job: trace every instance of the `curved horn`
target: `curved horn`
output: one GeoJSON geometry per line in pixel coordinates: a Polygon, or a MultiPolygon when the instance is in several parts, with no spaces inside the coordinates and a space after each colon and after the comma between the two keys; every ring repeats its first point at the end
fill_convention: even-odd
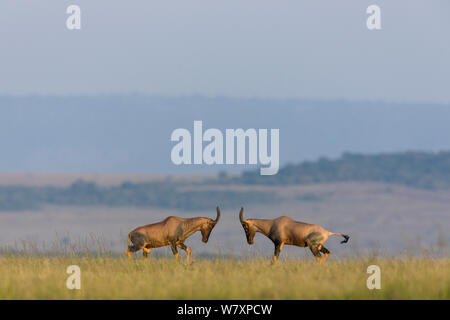
{"type": "Polygon", "coordinates": [[[239,214],[239,218],[241,222],[244,222],[243,215],[244,208],[242,206],[239,214]]]}
{"type": "Polygon", "coordinates": [[[216,220],[213,222],[216,223],[219,221],[220,215],[220,210],[218,206],[216,207],[217,215],[216,220]]]}

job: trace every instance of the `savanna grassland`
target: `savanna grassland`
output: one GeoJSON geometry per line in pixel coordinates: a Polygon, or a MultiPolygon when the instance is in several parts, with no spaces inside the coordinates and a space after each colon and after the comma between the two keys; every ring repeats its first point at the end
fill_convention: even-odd
{"type": "Polygon", "coordinates": [[[33,257],[10,255],[0,257],[0,299],[249,299],[450,299],[450,259],[413,258],[395,259],[371,259],[367,258],[330,260],[319,266],[310,260],[281,259],[278,264],[272,265],[267,259],[194,259],[190,265],[167,258],[150,257],[147,261],[137,258],[131,260],[109,256],[67,258],[57,257],[33,257]],[[381,290],[369,290],[366,286],[367,277],[366,268],[373,264],[381,267],[381,290]],[[66,281],[69,276],[66,272],[68,265],[78,265],[81,270],[81,290],[70,290],[66,288],[66,281]]]}
{"type": "MultiPolygon", "coordinates": [[[[75,176],[71,175],[0,174],[0,188],[4,186],[5,209],[0,212],[0,299],[450,299],[450,256],[448,252],[450,237],[446,229],[450,221],[450,190],[428,190],[375,182],[347,182],[284,186],[274,185],[191,184],[179,190],[197,194],[207,191],[206,198],[216,195],[252,194],[256,192],[272,193],[285,200],[278,203],[227,203],[224,198],[206,209],[184,210],[177,207],[130,206],[110,206],[105,204],[45,203],[35,208],[14,208],[17,199],[27,200],[30,195],[47,198],[57,191],[58,199],[90,199],[91,195],[110,187],[109,192],[126,180],[138,183],[152,177],[104,175],[75,176]],[[186,243],[193,251],[191,265],[185,265],[183,252],[179,262],[175,262],[168,247],[155,249],[147,260],[142,260],[138,254],[128,261],[123,254],[128,233],[138,226],[160,221],[168,216],[193,217],[200,216],[216,218],[215,208],[217,204],[221,206],[222,215],[208,242],[202,244],[199,232],[191,236],[186,243]],[[319,224],[328,230],[350,234],[350,242],[342,245],[337,237],[328,239],[327,246],[333,253],[324,264],[317,265],[308,249],[285,245],[277,265],[271,265],[270,257],[273,252],[273,243],[261,234],[256,235],[254,245],[248,246],[238,215],[241,205],[245,206],[245,218],[271,219],[281,215],[289,216],[296,220],[319,224]],[[81,270],[81,290],[68,290],[66,268],[71,265],[78,265],[81,270]],[[366,286],[369,265],[378,265],[381,269],[381,290],[369,290],[366,286]],[[89,184],[72,184],[80,178],[95,182],[97,186],[89,184]]],[[[123,192],[133,190],[133,184],[124,184],[120,188],[123,192]]]]}

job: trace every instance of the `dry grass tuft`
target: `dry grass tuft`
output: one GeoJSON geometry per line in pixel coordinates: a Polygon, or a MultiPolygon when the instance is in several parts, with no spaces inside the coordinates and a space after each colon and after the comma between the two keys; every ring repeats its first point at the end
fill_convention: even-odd
{"type": "Polygon", "coordinates": [[[330,260],[320,266],[311,261],[297,260],[280,260],[279,264],[273,265],[265,259],[236,260],[232,259],[194,259],[190,265],[167,258],[159,258],[151,257],[147,260],[135,259],[129,260],[108,255],[74,257],[40,256],[10,255],[0,257],[0,299],[249,299],[450,299],[450,259],[411,258],[401,259],[358,258],[338,261],[330,260]],[[66,267],[74,264],[81,267],[81,290],[67,290],[66,285],[66,267]],[[370,264],[380,265],[382,290],[368,290],[366,286],[367,275],[366,270],[370,264]]]}

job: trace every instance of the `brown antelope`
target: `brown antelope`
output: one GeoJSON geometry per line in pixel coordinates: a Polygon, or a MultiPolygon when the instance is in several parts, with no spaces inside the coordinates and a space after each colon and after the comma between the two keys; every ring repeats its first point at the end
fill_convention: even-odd
{"type": "Polygon", "coordinates": [[[280,253],[284,245],[293,245],[301,247],[308,247],[315,257],[317,262],[321,263],[325,261],[332,252],[323,246],[329,235],[336,235],[345,238],[341,243],[346,243],[350,237],[344,234],[329,232],[318,225],[305,223],[296,221],[286,216],[282,216],[272,220],[264,219],[250,219],[244,220],[243,215],[244,208],[241,208],[239,217],[246,234],[248,244],[253,245],[255,233],[260,232],[272,240],[275,246],[273,261],[277,262],[280,253]]]}
{"type": "Polygon", "coordinates": [[[189,263],[191,251],[184,243],[187,238],[199,230],[202,235],[202,242],[207,243],[212,230],[219,220],[220,216],[220,210],[217,206],[217,216],[215,220],[206,217],[186,218],[171,216],[160,222],[139,227],[130,232],[128,236],[128,249],[124,251],[128,258],[131,258],[131,253],[143,249],[143,258],[147,258],[152,248],[156,248],[169,245],[170,246],[176,260],[178,260],[179,255],[177,250],[177,246],[187,252],[186,262],[189,263]],[[129,244],[131,240],[132,245],[129,244]]]}

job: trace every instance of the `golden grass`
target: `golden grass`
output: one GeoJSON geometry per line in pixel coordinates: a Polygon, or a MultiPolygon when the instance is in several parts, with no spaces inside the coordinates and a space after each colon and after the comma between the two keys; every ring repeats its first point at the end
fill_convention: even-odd
{"type": "Polygon", "coordinates": [[[171,259],[151,257],[147,260],[136,259],[130,260],[110,256],[73,258],[61,257],[45,257],[9,255],[0,257],[0,299],[450,299],[450,259],[411,258],[405,259],[364,259],[330,260],[321,265],[317,265],[311,260],[281,260],[276,266],[264,259],[238,260],[230,259],[218,259],[212,260],[196,258],[187,266],[182,262],[177,262],[171,259]],[[67,290],[66,285],[66,267],[75,264],[81,268],[81,290],[67,290]],[[381,290],[368,290],[366,286],[367,275],[366,270],[371,263],[381,267],[381,290]]]}

